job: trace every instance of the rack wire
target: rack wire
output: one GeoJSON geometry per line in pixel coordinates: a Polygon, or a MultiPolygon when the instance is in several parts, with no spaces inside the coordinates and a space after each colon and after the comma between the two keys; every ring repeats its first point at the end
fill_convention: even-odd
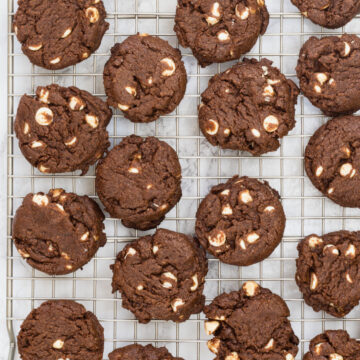
{"type": "MultiPolygon", "coordinates": [[[[104,359],[115,348],[136,342],[141,344],[152,343],[157,346],[167,346],[172,354],[188,360],[205,360],[213,358],[206,345],[208,338],[203,330],[204,314],[195,315],[184,323],[178,324],[162,321],[153,321],[146,325],[139,324],[129,312],[121,307],[121,300],[118,294],[111,294],[111,272],[108,266],[114,262],[117,253],[129,242],[145,233],[124,228],[118,220],[107,217],[105,221],[108,243],[83,270],[66,276],[52,277],[33,269],[22,260],[11,241],[11,229],[13,217],[24,196],[29,192],[46,191],[53,187],[63,187],[68,191],[85,194],[97,199],[94,184],[94,167],[83,177],[78,173],[51,175],[42,174],[28,164],[19,151],[13,127],[18,102],[23,93],[34,94],[37,86],[54,82],[64,86],[75,85],[101,97],[105,96],[102,81],[102,70],[113,45],[138,32],[144,32],[162,37],[178,48],[178,43],[172,28],[177,0],[104,0],[110,26],[98,51],[87,60],[75,66],[56,72],[47,71],[31,65],[22,53],[11,26],[16,7],[16,0],[8,0],[8,178],[7,201],[7,323],[11,346],[8,360],[19,359],[16,349],[15,338],[21,323],[30,311],[44,301],[53,298],[69,298],[77,301],[96,314],[105,329],[105,346],[104,359]]],[[[290,308],[292,325],[300,341],[298,360],[307,352],[309,339],[325,329],[344,328],[355,338],[360,338],[360,309],[355,309],[344,319],[335,319],[323,313],[316,313],[304,303],[294,281],[296,250],[297,242],[308,234],[314,232],[320,234],[339,229],[359,230],[360,210],[341,208],[320,195],[305,176],[303,165],[303,152],[309,137],[326,119],[303,96],[299,97],[296,116],[297,126],[283,141],[279,150],[257,158],[244,153],[222,150],[211,146],[200,133],[197,120],[197,106],[211,76],[228,68],[231,64],[217,64],[201,69],[188,49],[181,49],[188,74],[188,85],[185,98],[175,112],[149,124],[134,124],[124,119],[120,113],[116,111],[108,128],[112,147],[121,141],[122,137],[135,133],[142,136],[155,135],[175,148],[179,156],[183,172],[183,197],[177,206],[168,214],[161,227],[190,234],[194,233],[195,213],[199,203],[212,185],[224,181],[235,173],[267,180],[280,193],[287,218],[287,223],[283,241],[269,258],[262,262],[248,267],[237,267],[224,264],[210,257],[205,289],[207,303],[223,291],[237,290],[243,281],[251,279],[257,281],[283,297],[290,308]]],[[[310,35],[340,34],[346,31],[360,35],[360,17],[356,18],[344,28],[337,30],[325,30],[304,19],[288,0],[265,0],[271,15],[269,28],[247,56],[256,58],[267,57],[288,77],[296,81],[295,68],[300,47],[310,35]]]]}

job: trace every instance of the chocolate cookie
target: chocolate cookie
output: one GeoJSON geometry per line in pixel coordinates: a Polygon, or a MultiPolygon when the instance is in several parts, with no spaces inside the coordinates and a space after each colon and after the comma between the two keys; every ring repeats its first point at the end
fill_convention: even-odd
{"type": "Polygon", "coordinates": [[[320,237],[314,234],[310,235],[300,242],[298,246],[299,256],[296,262],[297,267],[296,280],[298,286],[304,297],[305,302],[316,311],[323,310],[332,315],[338,317],[342,317],[349,313],[359,303],[360,297],[360,232],[336,231],[320,237]]]}
{"type": "Polygon", "coordinates": [[[360,207],[360,196],[358,189],[360,186],[360,178],[359,174],[360,164],[360,117],[356,116],[346,116],[332,119],[318,129],[310,139],[305,151],[305,169],[314,186],[326,196],[341,206],[352,207],[360,207]]]}
{"type": "Polygon", "coordinates": [[[295,125],[295,106],[299,92],[297,86],[290,80],[286,79],[277,68],[271,66],[272,62],[264,58],[259,62],[254,59],[244,59],[243,63],[238,63],[223,73],[215,75],[210,81],[207,89],[202,94],[202,102],[199,108],[199,123],[201,131],[210,143],[215,146],[219,144],[221,148],[248,151],[254,155],[258,155],[275,150],[280,146],[279,139],[286,135],[295,125]]]}
{"type": "Polygon", "coordinates": [[[169,360],[183,360],[183,358],[173,357],[165,347],[156,348],[151,345],[142,346],[137,344],[132,344],[134,345],[129,345],[115,350],[109,354],[109,360],[169,360]]]}
{"type": "Polygon", "coordinates": [[[12,236],[15,244],[21,256],[34,268],[51,275],[60,275],[73,272],[89,262],[99,248],[106,244],[106,236],[104,232],[104,216],[97,204],[87,196],[79,196],[73,193],[67,193],[62,189],[52,189],[46,196],[42,193],[28,194],[24,199],[22,204],[15,213],[12,236]]]}
{"type": "Polygon", "coordinates": [[[19,354],[23,360],[58,360],[62,359],[81,360],[102,360],[104,345],[104,330],[95,316],[92,312],[86,310],[83,305],[71,300],[51,300],[43,303],[29,314],[22,324],[21,329],[17,337],[19,354]]]}
{"type": "Polygon", "coordinates": [[[123,139],[120,144],[113,148],[109,153],[98,165],[96,171],[96,189],[100,199],[111,216],[122,220],[123,226],[144,230],[154,228],[163,221],[166,213],[172,209],[181,197],[181,167],[176,153],[168,144],[153,137],[142,138],[136,135],[132,135],[123,139]]]}
{"type": "Polygon", "coordinates": [[[319,108],[328,116],[335,116],[343,114],[351,114],[360,109],[360,38],[355,35],[344,34],[340,37],[336,36],[330,36],[319,39],[315,37],[311,37],[302,47],[296,69],[297,75],[300,81],[300,87],[305,96],[310,100],[313,105],[319,108]]]}
{"type": "Polygon", "coordinates": [[[99,47],[104,34],[110,25],[105,21],[106,13],[104,7],[103,2],[99,0],[18,0],[18,9],[14,18],[14,30],[18,39],[22,45],[22,50],[32,63],[47,69],[54,70],[61,69],[78,63],[89,57],[99,47]]]}
{"type": "Polygon", "coordinates": [[[174,28],[181,46],[190,48],[202,67],[204,67],[215,62],[220,63],[240,58],[241,55],[249,51],[255,44],[260,34],[264,34],[267,28],[269,20],[269,15],[264,0],[200,0],[196,1],[192,0],[178,0],[174,28]]]}
{"type": "Polygon", "coordinates": [[[342,27],[352,20],[360,10],[360,0],[292,0],[292,3],[297,6],[304,16],[309,18],[313,22],[324,27],[332,29],[342,27]]]}
{"type": "Polygon", "coordinates": [[[205,253],[191,238],[183,234],[159,228],[154,235],[142,237],[128,245],[118,254],[115,264],[111,266],[114,274],[112,282],[113,292],[120,290],[122,297],[122,306],[132,312],[141,323],[146,323],[153,319],[170,320],[180,322],[187,320],[192,314],[196,314],[202,311],[205,300],[203,293],[205,278],[208,269],[205,253]]]}
{"type": "Polygon", "coordinates": [[[196,215],[196,234],[202,246],[223,262],[234,265],[245,266],[260,262],[269,256],[281,241],[285,225],[285,215],[277,192],[270,187],[267,182],[261,182],[253,178],[233,176],[227,183],[214,186],[209,193],[201,203],[196,215]]]}
{"type": "Polygon", "coordinates": [[[46,87],[38,87],[35,98],[24,94],[19,103],[14,127],[21,151],[27,160],[42,172],[47,173],[53,173],[70,172],[79,169],[86,173],[90,165],[94,164],[97,159],[101,158],[109,145],[107,127],[113,113],[103,101],[87,92],[74,87],[66,88],[53,84],[46,87]]]}
{"type": "Polygon", "coordinates": [[[104,67],[104,83],[109,105],[120,109],[126,118],[134,122],[146,123],[156,120],[160,116],[170,113],[175,110],[185,94],[187,79],[186,71],[182,61],[180,51],[170,46],[168,42],[157,37],[150,36],[146,34],[137,34],[129,37],[123,42],[114,46],[111,51],[111,57],[104,67]]]}
{"type": "Polygon", "coordinates": [[[244,283],[240,290],[222,294],[216,297],[211,304],[204,307],[204,313],[209,320],[205,322],[205,330],[208,335],[214,335],[213,339],[208,341],[208,347],[216,356],[215,360],[238,360],[242,359],[271,360],[294,360],[297,353],[299,340],[295,335],[288,319],[290,315],[289,309],[283,299],[269,290],[261,287],[254,280],[244,283]]]}

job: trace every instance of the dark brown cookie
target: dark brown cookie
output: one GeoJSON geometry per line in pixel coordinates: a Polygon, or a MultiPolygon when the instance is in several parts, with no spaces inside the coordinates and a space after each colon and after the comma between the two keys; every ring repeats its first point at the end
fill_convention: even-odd
{"type": "Polygon", "coordinates": [[[144,230],[154,228],[163,221],[166,213],[174,207],[181,197],[181,167],[176,153],[168,144],[153,137],[143,138],[133,135],[122,140],[120,144],[113,148],[109,153],[98,165],[96,171],[96,189],[100,199],[111,216],[122,220],[123,226],[144,230]]]}
{"type": "Polygon", "coordinates": [[[264,34],[267,28],[269,20],[269,14],[263,0],[178,0],[174,29],[182,47],[190,47],[194,55],[203,67],[215,62],[220,63],[240,58],[241,55],[249,51],[255,44],[260,34],[264,34]]]}
{"type": "Polygon", "coordinates": [[[48,69],[55,70],[64,68],[78,63],[86,59],[99,47],[104,34],[110,25],[105,21],[106,12],[102,1],[98,0],[18,0],[18,9],[14,18],[14,30],[18,39],[22,45],[22,51],[29,59],[34,64],[48,69]]]}
{"type": "Polygon", "coordinates": [[[23,360],[58,360],[62,359],[81,360],[102,360],[104,345],[104,330],[95,316],[92,312],[86,310],[83,305],[71,300],[51,300],[43,303],[29,314],[22,324],[21,329],[17,337],[19,354],[23,360]]]}
{"type": "Polygon", "coordinates": [[[359,303],[360,297],[360,232],[336,231],[320,237],[314,234],[310,235],[300,242],[298,246],[299,256],[296,262],[297,266],[296,279],[297,284],[304,297],[305,302],[316,311],[323,310],[332,315],[338,317],[342,317],[349,313],[359,303]]]}
{"type": "Polygon", "coordinates": [[[304,355],[304,360],[323,360],[327,359],[334,360],[355,360],[360,359],[360,343],[354,339],[350,338],[349,334],[343,330],[328,330],[321,334],[318,335],[312,339],[309,348],[310,351],[304,355]]]}
{"type": "Polygon", "coordinates": [[[360,38],[355,35],[344,34],[340,37],[336,36],[330,36],[319,39],[313,36],[302,46],[296,70],[300,83],[300,87],[305,96],[310,100],[313,105],[319,108],[328,116],[333,116],[351,114],[360,109],[360,38]]]}
{"type": "Polygon", "coordinates": [[[66,88],[53,84],[46,87],[37,87],[36,98],[26,95],[22,96],[18,108],[14,127],[21,151],[27,160],[42,172],[49,173],[71,172],[80,169],[83,174],[87,172],[88,168],[103,156],[109,145],[107,127],[113,113],[105,102],[85,91],[74,87],[66,88]]]}
{"type": "Polygon", "coordinates": [[[154,235],[142,237],[128,245],[118,254],[115,264],[111,266],[114,273],[112,282],[113,292],[120,290],[122,297],[122,306],[131,311],[141,323],[146,323],[153,319],[170,320],[180,322],[187,320],[192,315],[202,311],[205,300],[203,293],[205,278],[208,269],[205,253],[191,238],[183,234],[174,232],[164,229],[158,229],[154,235]]]}
{"type": "Polygon", "coordinates": [[[42,193],[28,194],[24,199],[22,204],[16,212],[13,224],[13,240],[19,252],[29,265],[41,271],[51,275],[59,275],[73,272],[89,262],[99,248],[106,244],[106,236],[104,232],[104,216],[99,207],[94,201],[86,196],[79,196],[73,193],[67,193],[62,189],[53,189],[46,195],[42,193]]]}
{"type": "Polygon", "coordinates": [[[119,109],[123,112],[125,117],[134,122],[140,122],[144,123],[154,121],[160,116],[173,112],[185,94],[187,79],[186,71],[182,61],[180,51],[170,46],[168,42],[157,37],[150,36],[146,34],[137,34],[129,37],[123,42],[114,46],[111,51],[111,56],[104,68],[104,83],[109,105],[119,109]]]}
{"type": "Polygon", "coordinates": [[[352,207],[360,207],[360,194],[358,190],[360,186],[360,178],[359,174],[360,164],[360,117],[356,116],[346,116],[332,119],[318,129],[310,139],[305,151],[305,169],[314,186],[326,196],[341,206],[352,207]]]}
{"type": "Polygon", "coordinates": [[[261,182],[252,178],[235,176],[226,183],[214,186],[209,193],[201,203],[196,215],[196,234],[202,246],[223,262],[235,265],[244,266],[250,265],[263,260],[269,256],[281,241],[285,225],[285,215],[277,192],[270,187],[267,182],[261,182]]]}
{"type": "Polygon", "coordinates": [[[132,344],[134,345],[129,345],[115,350],[109,354],[109,360],[184,360],[181,358],[173,357],[165,347],[156,348],[151,345],[142,346],[137,344],[132,344]]]}
{"type": "Polygon", "coordinates": [[[204,313],[209,320],[205,322],[205,330],[208,335],[214,335],[213,339],[208,341],[208,347],[216,356],[215,360],[294,360],[297,353],[299,340],[295,335],[288,319],[290,315],[289,309],[283,299],[269,290],[261,287],[254,280],[244,283],[240,290],[222,294],[216,297],[211,304],[204,307],[204,313]]]}
{"type": "Polygon", "coordinates": [[[299,8],[303,15],[308,18],[313,22],[324,27],[332,29],[342,27],[352,20],[360,10],[360,0],[292,0],[292,3],[299,8]]]}
{"type": "Polygon", "coordinates": [[[245,59],[223,73],[215,75],[210,81],[207,89],[202,94],[202,102],[199,108],[199,122],[201,131],[210,143],[215,146],[219,144],[221,148],[248,151],[254,155],[258,155],[275,150],[280,146],[279,139],[286,135],[295,125],[295,106],[299,92],[297,86],[290,80],[286,79],[277,68],[271,66],[272,62],[264,58],[259,62],[254,59],[245,59]]]}

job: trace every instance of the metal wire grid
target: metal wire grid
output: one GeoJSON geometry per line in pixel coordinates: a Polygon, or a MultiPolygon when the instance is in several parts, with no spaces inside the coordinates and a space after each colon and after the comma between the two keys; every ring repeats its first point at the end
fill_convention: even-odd
{"type": "MultiPolygon", "coordinates": [[[[63,187],[67,190],[96,197],[94,183],[94,166],[85,177],[77,173],[55,175],[45,175],[28,165],[19,152],[12,126],[18,102],[24,92],[34,94],[37,86],[56,82],[64,86],[76,85],[104,98],[102,70],[112,45],[137,32],[146,32],[167,39],[173,46],[179,46],[172,29],[176,0],[105,0],[110,27],[99,50],[85,62],[62,71],[51,72],[32,66],[21,52],[15,36],[11,28],[12,18],[16,9],[15,0],[8,0],[8,132],[7,291],[7,323],[11,345],[9,359],[19,359],[15,346],[15,337],[23,320],[30,310],[49,298],[70,298],[80,302],[96,314],[105,329],[105,359],[114,348],[136,342],[166,346],[175,355],[190,360],[204,360],[213,358],[206,345],[207,338],[203,330],[203,314],[194,316],[185,323],[177,324],[161,321],[153,321],[146,325],[139,324],[130,313],[122,308],[120,296],[111,294],[111,274],[109,266],[124,245],[140,236],[144,232],[126,229],[115,219],[106,218],[107,244],[83,270],[67,276],[51,277],[32,269],[21,259],[11,241],[11,227],[14,214],[26,193],[47,190],[52,187],[63,187]]],[[[287,216],[287,225],[283,241],[269,259],[246,268],[228,266],[210,257],[205,293],[208,303],[221,292],[238,289],[242,282],[249,279],[258,281],[283,297],[290,308],[292,325],[301,342],[297,359],[301,359],[308,347],[308,340],[326,328],[345,328],[354,337],[360,338],[360,330],[356,322],[360,320],[360,311],[356,309],[345,319],[334,319],[323,313],[314,313],[303,301],[294,280],[297,241],[312,232],[323,233],[342,228],[350,230],[358,229],[359,210],[341,208],[318,194],[305,176],[303,168],[303,152],[309,137],[326,119],[311,106],[305,98],[299,97],[296,128],[282,142],[282,146],[277,152],[256,158],[240,153],[213,148],[202,138],[197,123],[197,105],[210,77],[215,73],[228,68],[229,64],[213,65],[205,69],[199,67],[188,49],[182,49],[189,79],[188,89],[184,99],[175,112],[151,124],[133,124],[123,118],[120,113],[114,114],[109,130],[112,145],[117,144],[123,136],[133,133],[140,135],[155,135],[166,141],[177,150],[183,169],[183,198],[160,226],[186,233],[193,233],[196,208],[211,185],[224,181],[235,173],[268,180],[272,186],[279,190],[287,216]]],[[[268,30],[251,52],[251,57],[268,57],[289,77],[295,79],[294,70],[300,46],[310,35],[339,34],[345,30],[326,31],[302,18],[288,0],[266,0],[271,14],[271,21],[268,30]]],[[[345,28],[349,32],[360,34],[360,19],[356,18],[345,28]]]]}

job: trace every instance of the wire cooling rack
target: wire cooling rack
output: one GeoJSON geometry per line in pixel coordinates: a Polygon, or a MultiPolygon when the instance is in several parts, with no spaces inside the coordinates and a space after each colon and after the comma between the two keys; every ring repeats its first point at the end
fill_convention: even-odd
{"type": "MultiPolygon", "coordinates": [[[[82,63],[60,71],[52,72],[31,65],[22,52],[11,27],[12,19],[16,9],[16,0],[8,0],[8,109],[8,128],[7,295],[7,323],[11,345],[9,359],[19,359],[16,349],[15,339],[22,321],[32,309],[47,299],[56,298],[74,299],[96,314],[105,329],[105,346],[104,359],[114,348],[137,342],[143,344],[152,343],[158,346],[166,346],[173,354],[189,360],[205,360],[214,358],[205,345],[208,339],[203,329],[203,314],[193,316],[182,325],[163,321],[153,321],[146,325],[139,324],[129,312],[121,307],[121,300],[118,294],[111,294],[111,273],[109,266],[126,243],[145,233],[124,228],[117,219],[106,217],[107,244],[83,270],[66,276],[51,277],[33,269],[22,260],[11,242],[11,227],[14,214],[22,199],[29,192],[46,191],[53,187],[63,187],[67,190],[97,198],[94,185],[94,166],[85,177],[77,173],[53,175],[42,174],[30,166],[20,153],[14,133],[13,124],[19,99],[25,93],[34,94],[36,87],[54,82],[64,86],[75,85],[103,98],[102,70],[113,45],[138,31],[160,36],[175,46],[179,46],[173,28],[176,0],[104,0],[110,26],[98,52],[82,63]]],[[[207,304],[222,291],[237,290],[244,280],[255,280],[283,297],[290,308],[292,325],[301,342],[297,359],[301,359],[311,338],[325,329],[345,328],[354,338],[360,338],[360,309],[355,309],[344,319],[335,319],[323,313],[316,313],[304,303],[294,281],[296,246],[300,239],[312,232],[320,234],[340,229],[359,230],[360,210],[341,208],[320,195],[305,176],[303,165],[303,152],[309,137],[326,120],[303,96],[299,97],[296,128],[283,140],[279,151],[259,157],[252,157],[245,153],[226,151],[210,146],[200,133],[197,120],[197,108],[201,94],[212,75],[227,68],[232,64],[218,64],[201,69],[188,49],[181,49],[188,74],[188,85],[185,98],[175,112],[151,124],[133,124],[116,112],[108,128],[112,145],[118,144],[122,137],[135,133],[142,136],[155,135],[175,148],[180,158],[183,174],[183,197],[160,226],[189,234],[194,232],[195,213],[199,203],[211,186],[223,181],[235,174],[246,175],[267,180],[281,195],[287,218],[286,230],[282,242],[271,256],[263,262],[247,267],[228,266],[210,257],[205,292],[207,304]]],[[[303,18],[289,0],[265,0],[272,17],[267,31],[247,57],[268,57],[288,77],[296,81],[295,68],[300,47],[312,35],[339,34],[348,32],[360,34],[360,17],[356,18],[343,29],[327,31],[303,18]]]]}

